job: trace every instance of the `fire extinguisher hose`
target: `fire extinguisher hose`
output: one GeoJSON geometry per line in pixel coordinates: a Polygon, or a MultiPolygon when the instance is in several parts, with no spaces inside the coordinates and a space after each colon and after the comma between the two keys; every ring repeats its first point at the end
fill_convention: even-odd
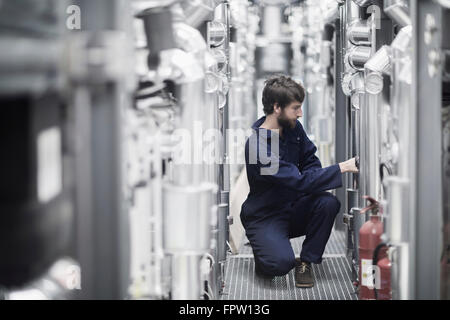
{"type": "MultiPolygon", "coordinates": [[[[378,258],[379,252],[383,247],[387,247],[389,246],[385,243],[381,242],[381,243],[377,245],[374,251],[373,256],[372,263],[375,267],[376,266],[378,262],[378,258]]],[[[374,292],[375,300],[377,300],[377,293],[375,285],[374,287],[374,292]]]]}

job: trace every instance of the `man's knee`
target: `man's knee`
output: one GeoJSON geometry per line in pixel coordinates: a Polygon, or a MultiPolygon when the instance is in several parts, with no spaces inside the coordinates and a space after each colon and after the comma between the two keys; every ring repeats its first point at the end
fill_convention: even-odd
{"type": "Polygon", "coordinates": [[[260,261],[260,266],[263,273],[269,276],[282,276],[287,274],[295,265],[295,257],[290,257],[286,256],[284,257],[273,257],[270,261],[266,260],[260,261]]]}
{"type": "Polygon", "coordinates": [[[327,212],[328,213],[336,215],[339,212],[341,205],[340,201],[333,195],[331,194],[329,194],[322,197],[321,200],[323,206],[327,212]]]}

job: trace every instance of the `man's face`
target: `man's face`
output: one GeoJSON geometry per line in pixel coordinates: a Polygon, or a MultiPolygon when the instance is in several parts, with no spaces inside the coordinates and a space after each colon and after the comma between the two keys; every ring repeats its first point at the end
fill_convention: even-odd
{"type": "Polygon", "coordinates": [[[292,102],[283,109],[280,110],[280,113],[277,119],[280,126],[286,128],[295,128],[297,121],[297,119],[303,115],[302,110],[302,105],[299,101],[295,101],[293,102],[292,102]]]}

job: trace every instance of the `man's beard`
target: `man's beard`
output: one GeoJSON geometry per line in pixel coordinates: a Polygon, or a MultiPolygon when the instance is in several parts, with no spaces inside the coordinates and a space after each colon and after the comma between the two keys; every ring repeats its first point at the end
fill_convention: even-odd
{"type": "Polygon", "coordinates": [[[277,118],[278,124],[281,128],[291,129],[295,128],[296,124],[296,120],[290,120],[286,118],[285,118],[284,114],[282,114],[277,118]]]}

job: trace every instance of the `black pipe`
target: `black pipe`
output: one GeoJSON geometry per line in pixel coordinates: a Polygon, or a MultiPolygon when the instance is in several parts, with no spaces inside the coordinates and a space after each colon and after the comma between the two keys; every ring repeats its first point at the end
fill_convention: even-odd
{"type": "Polygon", "coordinates": [[[379,168],[379,172],[381,181],[382,183],[384,179],[384,173],[383,169],[384,167],[387,171],[389,175],[391,175],[393,174],[392,169],[387,163],[381,163],[379,168]]]}
{"type": "Polygon", "coordinates": [[[147,42],[147,46],[150,52],[148,59],[148,64],[150,68],[156,67],[159,62],[159,52],[170,49],[176,48],[172,22],[172,14],[169,7],[160,7],[144,10],[135,16],[143,20],[147,42]]]}

